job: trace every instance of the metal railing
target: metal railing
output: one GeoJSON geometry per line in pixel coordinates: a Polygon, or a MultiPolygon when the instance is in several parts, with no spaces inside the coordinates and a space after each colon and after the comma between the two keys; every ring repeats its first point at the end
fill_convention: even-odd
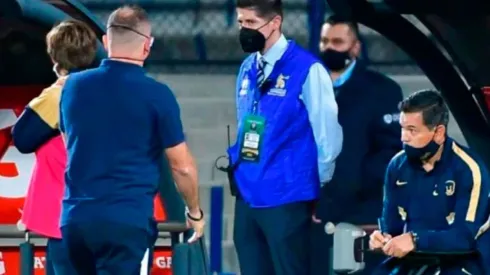
{"type": "MultiPolygon", "coordinates": [[[[19,230],[16,225],[5,225],[0,227],[0,247],[19,247],[20,259],[19,265],[20,275],[34,275],[34,253],[35,247],[45,247],[47,242],[46,238],[31,232],[19,230]]],[[[188,227],[185,223],[177,222],[163,222],[157,224],[158,234],[158,238],[155,247],[174,247],[185,242],[185,238],[184,233],[188,231],[188,227]]],[[[172,269],[174,275],[189,275],[189,273],[183,273],[182,270],[188,270],[188,261],[186,259],[179,261],[173,261],[172,269]]],[[[208,265],[207,262],[202,263],[208,265]]],[[[207,270],[207,266],[203,268],[207,270]]]]}
{"type": "MultiPolygon", "coordinates": [[[[168,247],[172,249],[172,274],[177,275],[206,275],[210,273],[210,269],[204,235],[197,243],[190,244],[186,242],[194,232],[187,227],[185,215],[185,206],[175,186],[167,160],[163,159],[161,163],[161,178],[158,187],[160,195],[166,211],[168,221],[157,223],[158,237],[154,247],[158,249],[160,247],[168,247]]],[[[47,238],[34,233],[19,229],[16,225],[0,225],[0,247],[9,248],[15,248],[19,247],[20,257],[19,267],[20,275],[34,275],[34,253],[35,247],[45,247],[47,244],[47,238]]],[[[216,215],[215,218],[220,219],[220,215],[216,215]]],[[[219,234],[217,242],[221,242],[219,234]]],[[[222,212],[222,206],[217,210],[222,212]]],[[[222,229],[214,229],[217,231],[222,229]]]]}

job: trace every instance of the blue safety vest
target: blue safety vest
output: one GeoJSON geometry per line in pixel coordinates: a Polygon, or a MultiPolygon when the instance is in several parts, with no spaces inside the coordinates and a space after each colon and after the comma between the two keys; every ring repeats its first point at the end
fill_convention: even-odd
{"type": "Polygon", "coordinates": [[[235,178],[241,197],[253,207],[271,207],[299,201],[309,201],[317,198],[319,193],[319,180],[317,160],[317,149],[307,111],[301,98],[302,88],[311,66],[318,61],[309,53],[290,40],[287,49],[280,60],[276,62],[271,73],[260,89],[256,86],[257,62],[256,54],[250,55],[242,64],[237,80],[236,92],[238,125],[238,136],[237,141],[228,151],[233,164],[239,163],[235,171],[235,178]],[[254,162],[239,160],[241,146],[243,142],[242,137],[242,127],[244,118],[248,115],[253,113],[253,104],[255,100],[259,101],[255,113],[265,118],[265,130],[263,134],[259,162],[254,162]]]}

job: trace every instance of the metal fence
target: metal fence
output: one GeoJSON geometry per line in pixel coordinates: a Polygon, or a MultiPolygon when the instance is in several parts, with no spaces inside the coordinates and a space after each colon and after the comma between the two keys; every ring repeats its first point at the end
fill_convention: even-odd
{"type": "MultiPolygon", "coordinates": [[[[164,70],[174,72],[184,71],[209,72],[236,72],[238,66],[245,56],[238,43],[238,28],[235,15],[235,0],[133,0],[129,1],[113,0],[83,0],[81,1],[105,23],[111,11],[123,4],[137,4],[147,10],[152,22],[154,35],[156,39],[148,63],[152,65],[159,65],[159,71],[164,64],[164,70]]],[[[317,51],[320,28],[326,15],[330,12],[324,1],[306,0],[283,0],[284,12],[283,30],[285,34],[313,52],[317,51]]],[[[366,57],[373,65],[396,68],[404,72],[411,72],[414,68],[413,62],[395,46],[380,35],[368,30],[363,33],[366,47],[366,57]]]]}

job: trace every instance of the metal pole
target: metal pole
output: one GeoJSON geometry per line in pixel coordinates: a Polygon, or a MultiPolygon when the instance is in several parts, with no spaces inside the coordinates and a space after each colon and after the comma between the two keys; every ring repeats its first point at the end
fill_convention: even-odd
{"type": "Polygon", "coordinates": [[[211,196],[210,203],[211,207],[210,224],[210,268],[212,273],[222,273],[222,263],[223,257],[222,257],[223,223],[223,216],[224,192],[222,186],[215,186],[211,188],[211,196]]]}
{"type": "Polygon", "coordinates": [[[24,234],[25,236],[25,242],[21,244],[20,245],[20,274],[23,275],[33,275],[34,273],[34,246],[30,241],[30,237],[29,232],[26,231],[24,234]]]}

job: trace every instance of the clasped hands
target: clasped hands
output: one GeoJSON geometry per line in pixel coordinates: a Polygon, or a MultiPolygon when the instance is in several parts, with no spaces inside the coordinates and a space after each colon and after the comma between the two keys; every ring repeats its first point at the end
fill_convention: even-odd
{"type": "Polygon", "coordinates": [[[414,250],[415,250],[415,246],[412,234],[410,233],[405,233],[395,237],[390,236],[392,235],[381,233],[378,229],[370,235],[370,239],[369,244],[371,250],[382,250],[385,255],[398,258],[402,258],[414,250]]]}

